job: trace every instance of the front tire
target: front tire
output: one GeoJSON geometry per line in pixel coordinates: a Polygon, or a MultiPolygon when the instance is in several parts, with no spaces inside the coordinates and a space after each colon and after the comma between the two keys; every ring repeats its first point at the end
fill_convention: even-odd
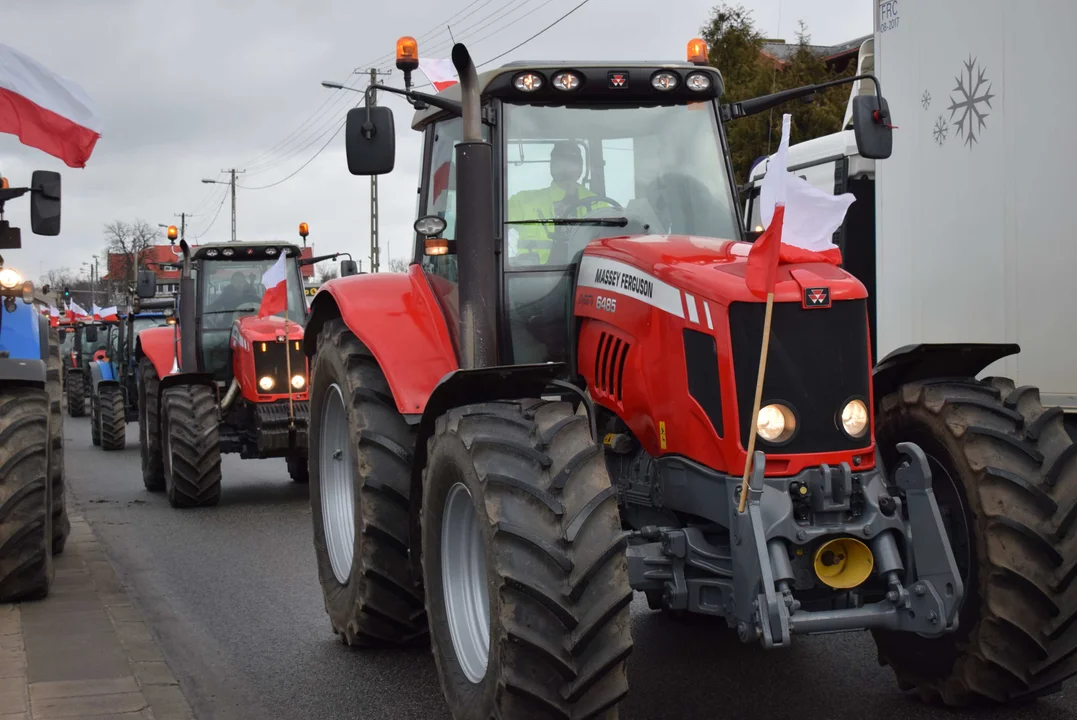
{"type": "Polygon", "coordinates": [[[307,455],[301,454],[287,455],[286,462],[289,475],[293,482],[300,484],[309,484],[309,473],[307,455]]]}
{"type": "Polygon", "coordinates": [[[319,579],[333,631],[349,646],[406,646],[424,643],[427,632],[423,602],[409,564],[410,477],[415,435],[396,408],[388,384],[372,355],[338,319],[323,326],[312,366],[311,409],[309,432],[310,502],[319,579]]]}
{"type": "Polygon", "coordinates": [[[62,365],[60,350],[59,331],[57,327],[50,327],[49,336],[49,355],[47,367],[47,386],[50,402],[50,433],[49,470],[52,498],[52,551],[54,555],[63,553],[70,531],[70,523],[66,510],[64,452],[64,427],[62,403],[64,393],[62,365]]]}
{"type": "Polygon", "coordinates": [[[49,424],[50,404],[47,390],[37,388],[13,387],[0,393],[0,603],[40,599],[47,596],[54,575],[52,554],[53,529],[49,469],[49,424]]]}
{"type": "Polygon", "coordinates": [[[910,633],[874,632],[881,664],[890,664],[902,689],[917,691],[922,698],[959,706],[981,701],[1006,703],[1053,692],[1062,681],[1077,673],[1077,654],[1073,653],[1077,607],[1074,602],[1077,550],[1077,447],[1067,433],[1060,408],[1043,408],[1037,388],[1015,386],[1009,379],[995,378],[984,380],[945,380],[911,383],[881,400],[877,436],[884,461],[894,468],[897,442],[916,442],[928,456],[934,489],[967,590],[955,634],[930,640],[910,633]]]}
{"type": "Polygon", "coordinates": [[[124,450],[126,443],[126,426],[125,407],[123,394],[119,386],[99,386],[97,397],[98,433],[102,449],[106,451],[124,450]]]}
{"type": "Polygon", "coordinates": [[[83,377],[83,373],[79,370],[70,370],[67,385],[67,403],[68,415],[71,417],[81,417],[85,416],[86,403],[86,384],[83,377]]]}
{"type": "Polygon", "coordinates": [[[159,387],[160,381],[152,361],[147,356],[139,359],[138,400],[138,416],[142,473],[145,488],[152,492],[165,490],[164,465],[161,441],[159,411],[159,387]]]}
{"type": "Polygon", "coordinates": [[[586,416],[575,414],[569,403],[528,400],[455,408],[438,419],[424,474],[422,529],[422,560],[433,649],[443,691],[453,716],[458,719],[519,718],[596,718],[611,712],[627,693],[626,659],[632,650],[628,608],[633,595],[627,577],[626,542],[602,449],[593,442],[586,416]]]}
{"type": "Polygon", "coordinates": [[[99,400],[91,392],[90,399],[90,417],[91,441],[93,446],[97,447],[101,446],[99,405],[98,404],[99,400]]]}
{"type": "Polygon", "coordinates": [[[177,385],[165,389],[163,397],[163,425],[162,432],[165,442],[164,461],[165,489],[170,505],[175,508],[203,507],[216,505],[220,498],[222,476],[217,399],[213,388],[205,385],[177,385]]]}

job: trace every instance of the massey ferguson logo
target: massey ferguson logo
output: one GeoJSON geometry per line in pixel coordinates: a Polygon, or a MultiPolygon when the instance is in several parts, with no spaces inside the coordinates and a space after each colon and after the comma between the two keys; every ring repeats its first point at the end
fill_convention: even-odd
{"type": "Polygon", "coordinates": [[[626,87],[629,77],[627,73],[617,72],[611,72],[608,74],[610,87],[618,89],[626,87]]]}
{"type": "Polygon", "coordinates": [[[804,299],[803,306],[810,309],[819,308],[829,308],[831,304],[830,298],[829,289],[825,287],[817,287],[813,288],[806,288],[804,291],[804,299]]]}

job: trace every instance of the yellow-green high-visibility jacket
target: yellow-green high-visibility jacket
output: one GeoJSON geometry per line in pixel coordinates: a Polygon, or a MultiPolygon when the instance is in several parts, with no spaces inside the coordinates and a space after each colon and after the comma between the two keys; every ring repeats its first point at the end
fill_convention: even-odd
{"type": "MultiPolygon", "coordinates": [[[[547,219],[556,217],[554,205],[564,200],[566,194],[564,189],[553,183],[548,187],[518,192],[509,199],[507,221],[547,219]]],[[[549,233],[554,226],[541,224],[510,225],[518,234],[519,254],[531,252],[538,254],[540,264],[547,263],[552,243],[549,233]]],[[[591,205],[585,203],[576,207],[575,216],[579,218],[585,217],[593,208],[606,206],[605,201],[591,205]]],[[[598,195],[581,185],[579,189],[579,198],[584,199],[598,195]]]]}

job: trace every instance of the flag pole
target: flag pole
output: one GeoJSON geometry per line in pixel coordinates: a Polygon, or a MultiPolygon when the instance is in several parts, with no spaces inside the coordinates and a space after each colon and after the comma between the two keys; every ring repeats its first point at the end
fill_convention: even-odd
{"type": "MultiPolygon", "coordinates": [[[[289,408],[289,427],[290,431],[294,429],[294,410],[293,397],[292,374],[290,360],[291,355],[290,348],[291,339],[290,334],[290,294],[288,290],[288,279],[287,264],[285,264],[285,294],[286,298],[285,319],[285,341],[286,363],[286,382],[288,390],[289,408]]],[[[287,249],[284,249],[284,255],[287,255],[287,249]]]]}
{"type": "Polygon", "coordinates": [[[750,431],[744,471],[740,488],[740,495],[738,513],[742,513],[745,511],[748,492],[749,477],[752,467],[755,445],[757,436],[758,418],[760,410],[766,365],[769,347],[774,297],[773,288],[767,293],[761,350],[757,378],[750,431]]]}

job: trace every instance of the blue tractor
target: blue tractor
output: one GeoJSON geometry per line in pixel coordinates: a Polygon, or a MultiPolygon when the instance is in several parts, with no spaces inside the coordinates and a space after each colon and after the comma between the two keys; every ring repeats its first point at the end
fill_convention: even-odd
{"type": "MultiPolygon", "coordinates": [[[[34,304],[34,286],[0,258],[0,603],[46,597],[53,577],[52,555],[62,550],[69,531],[64,502],[62,389],[59,333],[34,304]]],[[[59,173],[35,170],[29,187],[11,188],[6,179],[0,180],[0,251],[21,248],[20,230],[1,218],[5,203],[30,193],[32,233],[52,237],[59,234],[61,181],[59,173]]]]}
{"type": "Polygon", "coordinates": [[[104,348],[105,352],[89,362],[91,432],[92,443],[106,451],[123,450],[126,445],[126,423],[138,420],[137,363],[134,358],[135,339],[142,330],[174,322],[174,301],[170,298],[136,300],[132,310],[120,316],[118,322],[89,325],[83,329],[88,342],[104,348]]]}

